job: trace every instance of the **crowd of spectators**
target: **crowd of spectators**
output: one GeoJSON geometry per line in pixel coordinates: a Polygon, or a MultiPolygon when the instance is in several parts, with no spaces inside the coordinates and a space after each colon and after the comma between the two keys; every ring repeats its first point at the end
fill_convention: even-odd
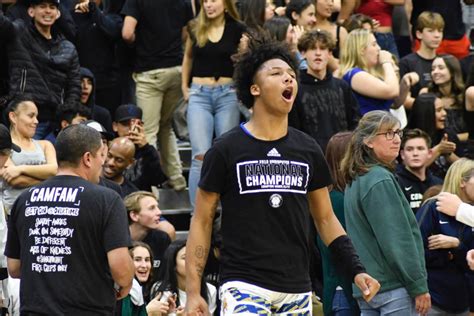
{"type": "MultiPolygon", "coordinates": [[[[424,194],[433,187],[458,195],[464,203],[474,204],[471,179],[474,175],[474,37],[471,0],[359,0],[19,0],[4,5],[0,14],[0,101],[3,123],[10,127],[11,138],[23,151],[13,153],[0,172],[2,209],[7,219],[16,197],[25,190],[56,174],[57,166],[54,144],[59,133],[69,125],[85,124],[99,131],[108,150],[102,169],[100,184],[116,191],[124,199],[132,240],[136,242],[130,252],[136,268],[136,279],[131,294],[117,305],[117,315],[162,314],[181,311],[186,300],[184,267],[185,243],[177,241],[175,227],[161,215],[155,187],[179,191],[187,189],[192,206],[201,175],[202,161],[213,140],[246,120],[252,111],[241,105],[246,102],[235,91],[233,75],[236,54],[245,50],[250,39],[266,36],[287,44],[299,64],[298,93],[287,123],[314,138],[326,153],[334,183],[331,194],[333,208],[360,252],[371,238],[353,225],[364,225],[359,217],[343,215],[358,208],[344,200],[344,189],[355,200],[360,199],[372,205],[373,229],[393,226],[393,239],[402,229],[411,228],[411,234],[423,237],[425,260],[419,244],[412,244],[409,270],[422,264],[416,276],[427,278],[434,310],[461,314],[474,310],[474,284],[464,257],[472,246],[472,230],[449,216],[438,214],[433,199],[424,194]],[[388,141],[399,141],[399,153],[358,179],[347,169],[345,179],[340,170],[346,148],[373,145],[355,143],[357,137],[371,137],[380,131],[388,141]],[[354,182],[375,187],[374,180],[385,179],[392,189],[383,191],[404,199],[386,198],[395,202],[381,217],[374,215],[385,202],[378,191],[370,201],[354,188],[354,182]],[[188,141],[192,149],[190,171],[184,170],[177,146],[188,141]],[[373,111],[390,112],[397,120],[369,126],[374,130],[364,130],[362,125],[377,119],[373,111]],[[176,109],[186,109],[186,126],[174,124],[176,109]],[[175,135],[187,135],[176,128],[188,130],[190,139],[178,139],[175,135]],[[448,273],[450,281],[442,284],[448,273]]],[[[359,312],[347,282],[338,277],[320,240],[322,264],[317,264],[314,284],[323,283],[324,292],[315,293],[323,299],[324,315],[339,315],[336,306],[345,295],[343,309],[359,312]]],[[[18,284],[10,278],[3,290],[3,304],[15,316],[19,309],[18,284]]],[[[202,286],[211,313],[218,313],[215,287],[218,268],[212,267],[207,270],[213,281],[202,286]]],[[[380,241],[377,256],[398,259],[400,248],[387,253],[395,244],[380,241]]],[[[422,285],[407,292],[413,298],[425,293],[422,285]]],[[[215,235],[214,257],[218,258],[219,234],[215,235]]],[[[391,282],[400,277],[395,274],[383,277],[391,282]]]]}

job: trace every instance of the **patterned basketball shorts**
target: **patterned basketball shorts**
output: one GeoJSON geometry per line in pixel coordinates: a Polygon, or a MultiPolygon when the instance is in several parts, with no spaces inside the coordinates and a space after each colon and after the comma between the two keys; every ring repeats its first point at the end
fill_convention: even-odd
{"type": "Polygon", "coordinates": [[[238,281],[231,281],[223,284],[220,289],[221,307],[221,315],[275,315],[308,316],[312,314],[311,292],[303,293],[285,293],[273,291],[247,283],[238,281]]]}

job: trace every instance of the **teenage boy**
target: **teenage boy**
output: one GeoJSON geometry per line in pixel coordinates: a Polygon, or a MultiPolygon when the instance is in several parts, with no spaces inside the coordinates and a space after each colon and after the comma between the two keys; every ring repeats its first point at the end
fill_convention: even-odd
{"type": "Polygon", "coordinates": [[[44,139],[50,141],[54,145],[56,141],[57,136],[59,132],[68,126],[74,124],[79,124],[85,122],[91,118],[91,113],[90,109],[77,102],[77,103],[60,108],[57,112],[57,118],[55,122],[55,129],[48,134],[44,139]]]}
{"type": "Polygon", "coordinates": [[[314,138],[324,151],[331,136],[341,131],[353,130],[356,126],[360,117],[358,103],[349,85],[344,81],[333,77],[327,68],[335,44],[329,32],[318,30],[313,30],[303,34],[298,43],[298,48],[307,62],[308,69],[300,74],[300,82],[298,94],[295,103],[289,115],[289,125],[303,131],[314,138]]]}
{"type": "Polygon", "coordinates": [[[4,36],[9,60],[9,91],[11,95],[27,93],[32,96],[34,102],[38,107],[39,115],[35,138],[42,139],[53,129],[52,123],[55,119],[56,111],[65,104],[71,104],[79,100],[80,90],[79,64],[76,50],[73,44],[65,39],[60,33],[55,32],[54,24],[60,16],[59,6],[60,0],[32,0],[27,12],[33,21],[27,23],[20,19],[11,21],[0,12],[0,36],[4,36]]]}
{"type": "Polygon", "coordinates": [[[187,245],[186,267],[187,313],[208,314],[206,301],[201,297],[201,279],[208,256],[213,221],[219,200],[222,205],[222,225],[221,274],[222,316],[238,313],[253,314],[270,314],[290,312],[297,314],[310,314],[312,309],[309,271],[308,226],[308,208],[323,240],[340,264],[341,272],[356,283],[368,301],[377,293],[379,286],[377,281],[365,273],[350,240],[332,211],[327,187],[332,181],[321,149],[313,139],[304,133],[288,126],[288,116],[298,91],[296,76],[298,65],[285,45],[262,39],[249,41],[249,47],[240,57],[235,67],[234,78],[239,99],[248,108],[253,110],[250,121],[235,128],[218,138],[205,155],[196,200],[195,213],[192,220],[187,245]]]}
{"type": "Polygon", "coordinates": [[[443,17],[438,13],[426,11],[418,15],[416,26],[416,36],[420,41],[420,48],[416,53],[412,53],[402,58],[399,63],[400,73],[401,79],[406,73],[415,72],[419,75],[419,82],[413,85],[410,91],[410,95],[406,99],[404,104],[405,108],[409,110],[413,105],[413,103],[420,90],[428,85],[431,81],[431,65],[436,55],[436,50],[440,45],[443,38],[443,32],[445,24],[443,17]]]}
{"type": "Polygon", "coordinates": [[[405,131],[403,137],[401,145],[400,155],[403,163],[397,166],[396,173],[398,182],[414,213],[416,213],[422,202],[424,192],[430,187],[434,185],[443,184],[442,180],[432,174],[426,166],[431,156],[430,147],[431,149],[431,141],[429,135],[425,132],[419,129],[414,129],[405,131]]]}

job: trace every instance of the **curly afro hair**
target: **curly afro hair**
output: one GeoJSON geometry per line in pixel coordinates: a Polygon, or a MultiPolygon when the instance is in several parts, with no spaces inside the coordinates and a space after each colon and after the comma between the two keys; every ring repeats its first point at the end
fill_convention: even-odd
{"type": "Polygon", "coordinates": [[[295,72],[298,76],[298,64],[293,53],[292,54],[287,44],[283,42],[279,42],[266,35],[262,35],[258,37],[251,38],[248,43],[248,48],[242,52],[235,58],[237,61],[235,65],[233,78],[235,85],[238,98],[246,108],[252,108],[254,103],[254,97],[250,92],[250,88],[254,83],[254,77],[264,63],[269,60],[274,59],[279,59],[285,61],[295,72]]]}

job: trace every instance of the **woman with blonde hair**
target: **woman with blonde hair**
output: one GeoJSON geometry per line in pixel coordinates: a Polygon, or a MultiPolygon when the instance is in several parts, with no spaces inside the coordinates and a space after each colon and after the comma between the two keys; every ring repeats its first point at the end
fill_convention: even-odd
{"type": "MultiPolygon", "coordinates": [[[[424,244],[426,265],[428,274],[428,285],[433,305],[432,310],[428,315],[469,315],[470,301],[470,278],[466,276],[468,266],[465,258],[468,250],[472,247],[473,237],[471,227],[460,222],[454,217],[438,212],[436,208],[436,197],[427,200],[417,213],[417,217],[424,244]]],[[[461,158],[451,165],[446,175],[443,186],[442,191],[457,195],[464,202],[470,204],[474,203],[474,160],[461,158]]]]}
{"type": "Polygon", "coordinates": [[[239,22],[239,16],[233,0],[201,0],[201,7],[200,12],[196,19],[191,22],[189,29],[189,36],[186,44],[182,67],[182,87],[183,95],[188,104],[187,121],[192,151],[192,162],[188,181],[190,201],[194,205],[194,197],[200,177],[200,172],[204,155],[211,145],[214,133],[217,137],[239,124],[240,115],[237,97],[232,79],[233,71],[233,64],[231,56],[236,53],[246,26],[239,22]]]}
{"type": "Polygon", "coordinates": [[[381,285],[381,291],[369,302],[364,301],[359,290],[353,286],[354,296],[358,302],[362,315],[413,315],[424,314],[430,309],[430,300],[426,278],[426,270],[423,258],[423,246],[421,236],[413,213],[393,174],[394,162],[399,153],[402,133],[399,121],[387,111],[371,111],[363,116],[353,133],[341,164],[342,171],[346,186],[344,198],[344,209],[347,231],[368,273],[375,276],[381,285]]]}
{"type": "Polygon", "coordinates": [[[360,107],[361,115],[374,110],[381,110],[388,111],[393,103],[393,99],[399,95],[399,81],[397,77],[392,59],[392,55],[387,51],[381,50],[374,36],[369,30],[361,29],[357,29],[348,34],[340,55],[338,75],[350,85],[359,103],[360,107]]]}

